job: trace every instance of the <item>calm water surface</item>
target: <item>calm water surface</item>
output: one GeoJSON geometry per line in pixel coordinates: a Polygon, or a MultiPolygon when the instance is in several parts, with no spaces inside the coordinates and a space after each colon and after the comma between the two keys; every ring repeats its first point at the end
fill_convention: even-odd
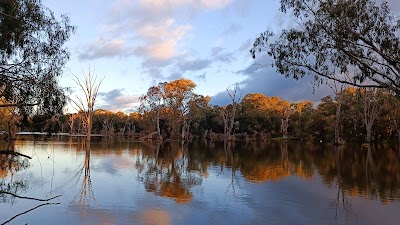
{"type": "Polygon", "coordinates": [[[162,144],[125,142],[92,142],[89,152],[78,140],[44,142],[20,141],[15,144],[15,150],[33,157],[29,159],[0,155],[0,189],[19,195],[44,199],[62,195],[47,202],[16,198],[8,194],[0,194],[0,224],[12,219],[8,224],[143,224],[147,225],[212,224],[220,225],[245,224],[400,224],[400,149],[394,146],[383,145],[369,146],[348,146],[335,149],[331,146],[296,143],[225,143],[195,142],[187,145],[176,142],[162,144]],[[26,213],[20,214],[45,203],[49,203],[26,213]]]}

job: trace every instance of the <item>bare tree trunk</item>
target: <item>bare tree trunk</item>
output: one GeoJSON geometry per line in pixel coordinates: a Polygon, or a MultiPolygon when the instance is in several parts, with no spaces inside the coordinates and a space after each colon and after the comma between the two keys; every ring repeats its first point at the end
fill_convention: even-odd
{"type": "Polygon", "coordinates": [[[230,134],[229,129],[228,122],[229,112],[227,108],[227,106],[225,106],[220,109],[224,124],[224,139],[228,139],[229,137],[229,132],[230,134]]]}
{"type": "MultiPolygon", "coordinates": [[[[337,103],[336,105],[335,124],[335,137],[334,144],[338,145],[343,143],[342,139],[340,137],[340,119],[341,107],[344,100],[343,92],[349,86],[348,84],[338,83],[335,81],[331,82],[333,83],[328,84],[328,85],[333,91],[335,95],[335,99],[337,103]]],[[[340,77],[341,79],[346,80],[351,80],[351,76],[347,73],[343,73],[336,76],[339,78],[340,77]]]]}
{"type": "Polygon", "coordinates": [[[335,144],[337,145],[342,144],[342,142],[340,138],[340,132],[339,128],[340,118],[341,108],[342,102],[338,102],[336,108],[335,125],[335,144]]]}
{"type": "Polygon", "coordinates": [[[289,120],[289,115],[286,115],[281,121],[281,127],[283,138],[284,139],[286,140],[288,138],[288,134],[289,120]]]}
{"type": "Polygon", "coordinates": [[[86,142],[90,143],[91,139],[92,123],[92,112],[88,112],[87,119],[87,131],[86,142]]]}
{"type": "Polygon", "coordinates": [[[229,105],[221,108],[221,112],[224,122],[224,139],[227,140],[231,140],[235,139],[233,137],[235,125],[235,118],[237,103],[241,101],[242,95],[244,90],[237,84],[236,84],[233,89],[227,88],[227,92],[232,102],[229,108],[229,105]]]}
{"type": "Polygon", "coordinates": [[[366,142],[369,143],[371,142],[372,130],[372,121],[371,123],[367,123],[366,126],[367,135],[366,136],[366,142]]]}
{"type": "Polygon", "coordinates": [[[369,143],[371,142],[373,124],[378,116],[382,108],[381,105],[380,93],[375,89],[367,90],[369,89],[363,88],[365,89],[359,89],[360,99],[362,107],[362,111],[361,114],[363,118],[367,134],[366,137],[366,142],[369,143]]]}
{"type": "Polygon", "coordinates": [[[160,108],[158,108],[157,111],[156,125],[157,127],[157,139],[160,141],[164,140],[163,139],[162,135],[161,137],[160,122],[159,123],[160,119],[160,108]]]}
{"type": "Polygon", "coordinates": [[[71,114],[69,118],[68,124],[69,128],[69,134],[71,135],[73,134],[74,122],[74,114],[71,114]]]}
{"type": "Polygon", "coordinates": [[[13,120],[9,122],[8,128],[9,140],[16,140],[17,126],[16,124],[13,120]]]}

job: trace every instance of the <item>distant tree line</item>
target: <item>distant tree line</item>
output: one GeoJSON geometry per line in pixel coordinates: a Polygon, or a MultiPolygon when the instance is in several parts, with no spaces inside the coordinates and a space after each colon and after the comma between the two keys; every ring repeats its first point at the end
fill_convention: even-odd
{"type": "MultiPolygon", "coordinates": [[[[400,101],[397,96],[381,89],[349,87],[339,91],[333,96],[324,96],[316,107],[312,101],[290,102],[275,96],[271,97],[258,93],[251,93],[246,95],[238,102],[220,106],[210,104],[211,97],[197,94],[194,91],[196,85],[192,80],[180,79],[150,87],[148,91],[141,99],[141,104],[138,111],[129,114],[98,109],[93,112],[92,125],[92,133],[99,134],[109,137],[168,139],[173,140],[181,139],[186,140],[198,139],[227,140],[239,139],[264,141],[273,138],[295,138],[303,141],[344,142],[367,142],[383,140],[400,140],[400,101]],[[234,107],[235,111],[231,136],[226,136],[226,114],[232,111],[234,107]]],[[[28,131],[39,131],[44,129],[54,132],[63,132],[73,134],[82,134],[85,128],[84,113],[80,112],[72,114],[66,114],[50,120],[44,120],[39,114],[23,119],[20,124],[21,130],[28,131]]],[[[0,124],[5,126],[10,115],[3,109],[0,124]]],[[[234,89],[227,89],[227,96],[230,92],[234,89]]]]}

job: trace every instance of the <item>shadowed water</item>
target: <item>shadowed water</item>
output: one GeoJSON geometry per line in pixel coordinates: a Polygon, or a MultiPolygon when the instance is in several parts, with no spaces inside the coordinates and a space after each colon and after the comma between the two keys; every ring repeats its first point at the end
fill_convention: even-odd
{"type": "Polygon", "coordinates": [[[177,142],[159,144],[150,142],[137,143],[127,142],[96,142],[88,146],[75,140],[42,142],[20,141],[15,143],[14,150],[32,157],[28,159],[20,156],[0,155],[0,190],[20,196],[44,199],[60,196],[45,202],[21,198],[8,194],[0,194],[0,224],[10,220],[7,224],[143,224],[148,225],[177,224],[331,224],[398,224],[400,217],[400,149],[395,146],[383,145],[364,146],[354,145],[337,148],[326,145],[314,145],[294,142],[250,143],[196,142],[188,144],[177,142]],[[26,212],[40,205],[37,209],[26,212]]]}

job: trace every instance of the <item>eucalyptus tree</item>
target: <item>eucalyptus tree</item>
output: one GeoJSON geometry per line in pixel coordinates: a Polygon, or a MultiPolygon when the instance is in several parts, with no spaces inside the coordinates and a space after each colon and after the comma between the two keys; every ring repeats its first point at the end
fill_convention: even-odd
{"type": "Polygon", "coordinates": [[[0,107],[14,107],[19,115],[32,115],[33,113],[46,115],[50,118],[55,114],[61,114],[66,101],[64,89],[59,86],[57,78],[62,74],[62,70],[66,62],[69,58],[69,53],[64,46],[65,42],[69,39],[75,28],[69,24],[69,17],[62,15],[60,21],[55,17],[52,11],[45,7],[40,0],[1,0],[0,5],[0,95],[1,100],[0,107]]]}
{"type": "Polygon", "coordinates": [[[343,143],[343,139],[340,136],[340,121],[341,109],[343,104],[345,100],[345,96],[343,92],[348,86],[348,84],[340,83],[334,81],[328,85],[330,86],[330,87],[333,91],[335,95],[334,99],[336,104],[335,119],[335,137],[334,142],[337,146],[338,145],[343,143]]]}
{"type": "Polygon", "coordinates": [[[193,122],[197,122],[196,125],[199,125],[201,121],[200,120],[204,119],[206,115],[207,111],[211,109],[209,103],[211,99],[209,96],[205,96],[197,94],[193,94],[192,97],[188,103],[187,110],[187,111],[184,115],[183,119],[183,123],[181,135],[182,139],[186,140],[189,139],[190,132],[190,128],[193,124],[193,122]]]}
{"type": "Polygon", "coordinates": [[[172,137],[175,138],[178,136],[180,125],[184,125],[187,126],[187,115],[190,110],[190,103],[193,99],[195,95],[194,90],[196,84],[191,80],[182,78],[182,79],[177,80],[166,83],[164,87],[165,100],[165,105],[170,113],[168,113],[169,117],[168,118],[171,123],[171,129],[172,137]]]}
{"type": "Polygon", "coordinates": [[[273,60],[278,72],[288,77],[292,77],[296,79],[309,75],[313,77],[317,84],[325,79],[329,79],[359,87],[369,87],[384,88],[400,95],[400,19],[392,16],[388,3],[384,1],[379,5],[373,0],[359,0],[355,1],[345,0],[280,0],[282,12],[286,13],[291,12],[298,21],[299,26],[281,32],[275,39],[274,34],[270,31],[265,31],[256,39],[250,52],[255,59],[257,52],[266,50],[273,60]],[[349,73],[353,75],[351,81],[335,75],[343,73],[349,73]]]}
{"type": "Polygon", "coordinates": [[[400,142],[400,99],[397,97],[393,95],[387,94],[389,95],[386,95],[387,98],[385,102],[385,108],[387,112],[387,117],[394,127],[398,142],[400,142]]]}
{"type": "Polygon", "coordinates": [[[361,105],[360,116],[362,117],[366,130],[366,142],[369,143],[371,142],[372,134],[372,128],[374,123],[378,117],[382,109],[382,105],[384,105],[382,101],[386,99],[384,98],[383,97],[383,92],[376,89],[360,89],[358,90],[359,96],[359,100],[361,105]]]}
{"type": "Polygon", "coordinates": [[[164,106],[165,95],[164,91],[164,87],[166,83],[160,83],[156,86],[153,86],[148,89],[147,93],[140,98],[141,102],[141,106],[140,107],[143,112],[148,111],[146,110],[153,111],[153,109],[156,113],[156,127],[157,139],[161,141],[163,138],[161,134],[160,123],[160,113],[162,109],[164,106]]]}

